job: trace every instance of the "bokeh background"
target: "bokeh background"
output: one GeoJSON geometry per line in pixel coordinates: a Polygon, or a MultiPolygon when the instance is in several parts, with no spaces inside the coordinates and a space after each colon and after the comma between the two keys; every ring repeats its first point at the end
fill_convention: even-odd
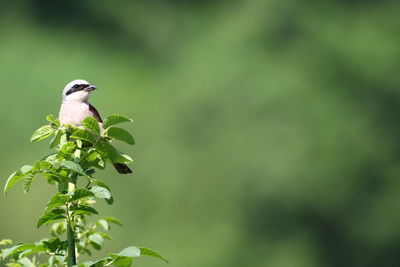
{"type": "MultiPolygon", "coordinates": [[[[94,255],[99,258],[133,244],[154,248],[171,261],[170,266],[182,267],[269,266],[275,267],[400,266],[400,82],[400,5],[399,1],[347,0],[294,0],[202,1],[164,0],[108,1],[0,0],[0,91],[1,151],[0,170],[1,184],[16,169],[48,153],[47,142],[29,143],[30,133],[45,123],[44,118],[48,113],[57,115],[64,85],[75,78],[87,79],[98,87],[90,100],[104,116],[117,112],[133,118],[135,124],[126,126],[134,133],[137,143],[134,147],[120,146],[135,158],[134,176],[119,176],[111,169],[97,175],[110,184],[115,196],[115,205],[98,204],[101,214],[121,218],[124,228],[113,227],[112,234],[117,242],[109,242],[103,251],[94,255]]],[[[54,189],[38,178],[27,196],[16,186],[6,196],[0,195],[0,238],[10,238],[16,241],[32,242],[48,235],[48,228],[36,229],[35,224],[54,189]]],[[[136,261],[136,266],[166,266],[156,259],[147,258],[136,261]]]]}

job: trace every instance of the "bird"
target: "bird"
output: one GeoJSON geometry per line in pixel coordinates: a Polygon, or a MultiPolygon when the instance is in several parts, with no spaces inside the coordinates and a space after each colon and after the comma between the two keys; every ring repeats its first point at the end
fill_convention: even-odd
{"type": "MultiPolygon", "coordinates": [[[[65,86],[62,95],[62,102],[59,114],[59,119],[60,123],[66,125],[70,125],[74,127],[82,125],[82,121],[89,116],[94,117],[98,122],[100,127],[103,131],[103,122],[99,113],[95,107],[89,103],[89,98],[92,91],[97,87],[82,79],[78,79],[70,82],[65,86]]],[[[121,174],[129,174],[133,172],[126,164],[120,163],[113,163],[116,170],[121,174]]]]}

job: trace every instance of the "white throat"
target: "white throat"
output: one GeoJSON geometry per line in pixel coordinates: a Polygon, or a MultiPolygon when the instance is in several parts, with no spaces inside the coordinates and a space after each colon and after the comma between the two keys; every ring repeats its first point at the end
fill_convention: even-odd
{"type": "Polygon", "coordinates": [[[69,95],[64,96],[62,102],[65,103],[88,103],[90,92],[83,90],[81,91],[75,92],[69,95]]]}

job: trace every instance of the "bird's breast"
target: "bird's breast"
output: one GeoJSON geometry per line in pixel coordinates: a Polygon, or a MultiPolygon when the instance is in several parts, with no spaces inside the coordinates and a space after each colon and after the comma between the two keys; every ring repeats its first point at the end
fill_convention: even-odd
{"type": "Polygon", "coordinates": [[[81,121],[85,119],[87,117],[91,115],[90,111],[89,110],[89,105],[86,103],[63,103],[61,106],[59,115],[59,119],[61,124],[67,124],[73,126],[77,126],[81,125],[81,121]]]}

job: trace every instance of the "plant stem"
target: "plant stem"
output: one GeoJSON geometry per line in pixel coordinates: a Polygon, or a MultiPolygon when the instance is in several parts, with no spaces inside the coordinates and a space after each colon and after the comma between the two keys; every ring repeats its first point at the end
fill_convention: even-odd
{"type": "MultiPolygon", "coordinates": [[[[69,267],[73,267],[71,266],[76,265],[76,256],[75,237],[73,219],[70,215],[69,208],[69,203],[66,204],[67,224],[67,266],[69,267]]],[[[65,191],[68,187],[68,183],[59,183],[59,191],[61,192],[65,191]]]]}
{"type": "Polygon", "coordinates": [[[73,227],[69,221],[68,220],[67,233],[68,252],[67,261],[67,266],[70,267],[74,265],[76,265],[76,258],[75,239],[74,234],[73,227]]]}

